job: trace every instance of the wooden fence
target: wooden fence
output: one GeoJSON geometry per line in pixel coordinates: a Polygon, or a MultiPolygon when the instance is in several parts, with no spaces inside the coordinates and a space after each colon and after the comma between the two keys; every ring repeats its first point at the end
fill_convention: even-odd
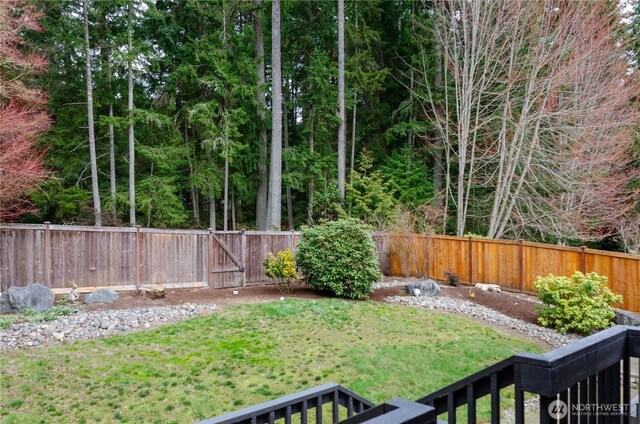
{"type": "MultiPolygon", "coordinates": [[[[45,224],[0,224],[0,291],[6,290],[10,285],[24,285],[34,282],[41,282],[58,292],[66,291],[73,282],[82,290],[87,291],[99,287],[108,287],[123,290],[162,284],[166,287],[208,287],[215,288],[238,287],[268,282],[262,264],[268,253],[288,248],[295,249],[300,234],[296,232],[264,232],[252,231],[218,232],[202,230],[169,230],[133,228],[60,226],[45,224]]],[[[445,281],[445,272],[455,272],[464,283],[495,283],[508,290],[532,293],[535,277],[543,275],[571,275],[574,271],[597,272],[608,277],[610,289],[624,296],[624,309],[640,312],[640,257],[612,252],[517,241],[406,234],[375,233],[373,237],[377,248],[380,267],[384,275],[403,276],[426,276],[445,281]]]]}
{"type": "Polygon", "coordinates": [[[267,282],[262,264],[268,253],[288,248],[295,248],[300,234],[291,232],[266,232],[244,231],[222,232],[202,230],[168,230],[139,228],[92,227],[20,224],[1,224],[0,229],[0,291],[6,290],[11,285],[24,285],[35,282],[41,282],[57,292],[66,291],[74,282],[82,292],[101,287],[128,290],[161,284],[168,288],[205,287],[217,288],[236,287],[267,282]]]}
{"type": "Polygon", "coordinates": [[[590,249],[583,247],[578,248],[528,242],[521,240],[515,241],[457,237],[437,235],[408,235],[374,235],[379,249],[385,249],[388,253],[388,261],[381,261],[381,268],[386,275],[425,276],[440,280],[446,280],[446,272],[452,272],[458,275],[463,282],[470,284],[480,283],[499,284],[503,289],[534,294],[533,284],[537,276],[545,276],[549,274],[571,276],[576,270],[584,273],[595,272],[608,277],[608,285],[615,292],[623,296],[622,308],[640,313],[640,256],[590,249]]]}

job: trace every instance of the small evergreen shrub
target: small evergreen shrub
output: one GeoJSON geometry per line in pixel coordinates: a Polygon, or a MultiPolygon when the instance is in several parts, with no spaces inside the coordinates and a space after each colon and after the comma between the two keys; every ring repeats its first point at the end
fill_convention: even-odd
{"type": "Polygon", "coordinates": [[[371,235],[371,228],[359,220],[351,219],[326,222],[318,226],[303,229],[296,256],[296,261],[301,272],[311,287],[317,290],[329,291],[335,295],[341,297],[364,299],[371,293],[373,283],[381,279],[382,275],[378,267],[376,248],[371,235]]]}
{"type": "Polygon", "coordinates": [[[455,272],[445,271],[444,273],[447,279],[447,282],[449,286],[455,287],[459,284],[460,280],[459,276],[455,272]]]}
{"type": "Polygon", "coordinates": [[[293,254],[289,248],[284,250],[280,251],[275,255],[269,251],[267,259],[263,263],[266,276],[275,280],[278,287],[283,293],[287,293],[291,291],[292,287],[292,283],[297,279],[296,267],[293,254]]]}
{"type": "Polygon", "coordinates": [[[610,327],[616,315],[612,304],[622,302],[622,296],[616,295],[606,286],[607,278],[596,273],[584,274],[576,271],[570,278],[562,276],[554,276],[550,274],[546,277],[538,277],[534,283],[534,287],[543,303],[538,309],[539,316],[538,321],[542,326],[554,328],[564,333],[569,332],[588,334],[594,331],[610,327]]]}

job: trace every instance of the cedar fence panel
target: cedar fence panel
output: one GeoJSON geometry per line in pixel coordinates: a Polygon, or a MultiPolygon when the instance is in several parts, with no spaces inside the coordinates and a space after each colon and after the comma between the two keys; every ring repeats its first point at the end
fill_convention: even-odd
{"type": "Polygon", "coordinates": [[[299,233],[294,232],[256,231],[246,231],[246,283],[250,285],[253,284],[259,284],[270,281],[264,272],[263,263],[269,252],[276,254],[279,250],[289,249],[295,253],[295,248],[299,239],[299,233]]]}
{"type": "MultiPolygon", "coordinates": [[[[237,231],[227,232],[67,226],[31,224],[1,224],[0,229],[0,291],[6,290],[9,286],[40,282],[58,291],[65,291],[73,282],[86,291],[99,287],[130,289],[162,283],[166,287],[209,287],[214,288],[237,287],[268,282],[262,264],[268,253],[288,248],[294,250],[299,240],[298,232],[277,232],[237,231]]],[[[402,276],[425,276],[446,281],[446,271],[456,273],[463,282],[500,284],[504,289],[532,293],[535,277],[551,274],[570,276],[574,271],[595,272],[607,276],[612,290],[623,295],[625,309],[640,312],[640,256],[519,241],[480,239],[433,235],[373,233],[380,269],[385,275],[402,276]]]]}
{"type": "MultiPolygon", "coordinates": [[[[207,275],[208,259],[207,251],[208,235],[206,231],[179,233],[159,230],[141,229],[139,234],[140,246],[140,285],[161,285],[172,287],[184,285],[192,287],[208,285],[207,275]]],[[[129,270],[128,275],[135,275],[135,232],[134,234],[133,243],[128,245],[132,247],[127,257],[132,266],[129,270]]],[[[132,282],[135,284],[135,277],[132,282]]]]}

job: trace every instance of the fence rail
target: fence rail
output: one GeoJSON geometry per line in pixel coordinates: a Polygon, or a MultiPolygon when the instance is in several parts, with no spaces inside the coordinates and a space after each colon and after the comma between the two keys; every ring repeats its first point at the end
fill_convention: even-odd
{"type": "MultiPolygon", "coordinates": [[[[216,288],[237,287],[268,282],[262,264],[268,253],[288,248],[294,249],[300,238],[299,232],[250,231],[171,230],[123,227],[97,227],[30,224],[0,224],[0,292],[10,286],[41,282],[57,291],[65,290],[74,282],[82,291],[104,286],[128,290],[162,283],[165,287],[207,287],[216,288]]],[[[622,308],[640,313],[640,256],[580,248],[550,245],[521,241],[482,239],[435,235],[374,233],[380,268],[386,276],[423,276],[445,280],[447,271],[457,274],[463,282],[499,284],[504,289],[522,292],[533,292],[535,277],[543,275],[571,275],[574,271],[597,272],[608,277],[610,289],[624,296],[622,308]]]]}

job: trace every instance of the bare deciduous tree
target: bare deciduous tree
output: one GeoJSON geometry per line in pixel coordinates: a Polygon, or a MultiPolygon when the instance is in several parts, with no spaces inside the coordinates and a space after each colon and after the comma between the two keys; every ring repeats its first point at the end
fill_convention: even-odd
{"type": "Polygon", "coordinates": [[[436,98],[435,86],[429,79],[431,66],[424,51],[416,95],[422,102],[425,113],[443,136],[446,162],[445,175],[447,195],[455,206],[457,235],[462,235],[471,212],[489,216],[488,236],[494,238],[533,230],[559,238],[591,239],[606,236],[634,202],[635,194],[626,188],[633,175],[629,166],[630,128],[638,120],[638,109],[633,97],[638,91],[638,80],[627,72],[615,16],[616,10],[606,2],[532,2],[447,0],[435,3],[432,16],[436,42],[444,61],[444,100],[436,98]]]}

